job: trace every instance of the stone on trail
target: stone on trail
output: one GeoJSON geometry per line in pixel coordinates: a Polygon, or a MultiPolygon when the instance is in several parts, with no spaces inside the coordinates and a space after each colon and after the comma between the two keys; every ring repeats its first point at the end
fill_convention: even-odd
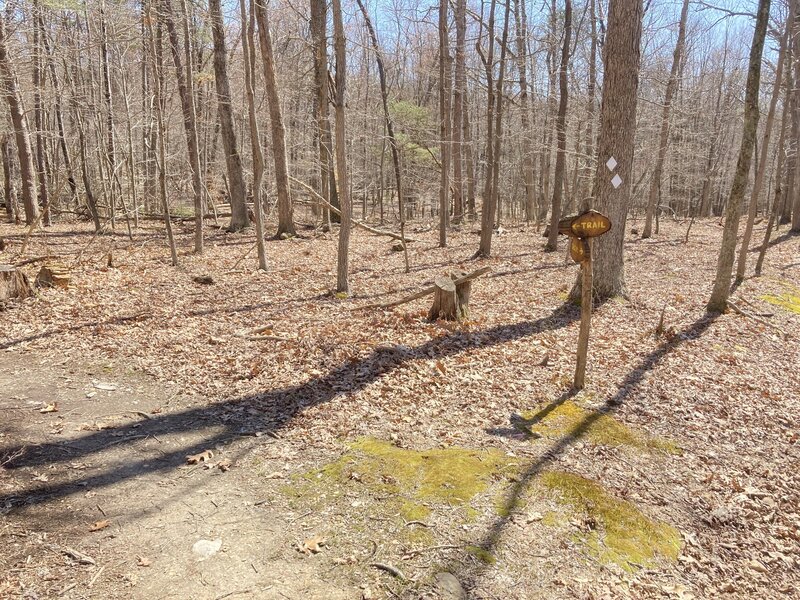
{"type": "Polygon", "coordinates": [[[221,549],[222,543],[222,539],[208,540],[201,539],[193,545],[192,550],[198,557],[198,561],[206,560],[215,554],[221,549]]]}

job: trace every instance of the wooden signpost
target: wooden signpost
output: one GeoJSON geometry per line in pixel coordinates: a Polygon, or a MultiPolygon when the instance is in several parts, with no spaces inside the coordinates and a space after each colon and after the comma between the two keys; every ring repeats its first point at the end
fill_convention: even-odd
{"type": "Polygon", "coordinates": [[[581,299],[581,319],[578,344],[576,368],[573,386],[576,390],[584,389],[590,329],[592,301],[593,269],[592,265],[591,238],[597,237],[606,233],[611,229],[611,222],[605,215],[593,210],[588,210],[578,215],[566,218],[559,221],[559,233],[570,237],[570,254],[573,260],[581,265],[582,280],[581,285],[582,294],[581,299]]]}

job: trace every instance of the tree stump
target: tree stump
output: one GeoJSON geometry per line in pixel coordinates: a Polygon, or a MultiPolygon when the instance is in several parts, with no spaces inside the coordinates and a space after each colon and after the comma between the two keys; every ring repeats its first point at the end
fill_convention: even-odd
{"type": "Polygon", "coordinates": [[[456,285],[453,279],[446,276],[435,278],[434,287],[434,300],[428,316],[428,321],[435,321],[439,319],[450,320],[458,320],[460,315],[456,285]]]}
{"type": "Polygon", "coordinates": [[[42,266],[36,278],[36,285],[40,287],[57,287],[63,289],[67,289],[71,278],[69,269],[64,264],[53,262],[48,262],[42,266]]]}
{"type": "Polygon", "coordinates": [[[0,308],[2,308],[7,301],[13,299],[23,299],[33,295],[33,290],[27,278],[23,272],[18,270],[13,265],[0,265],[0,308]]]}
{"type": "MultiPolygon", "coordinates": [[[[458,304],[458,320],[461,320],[469,318],[469,304],[472,281],[471,279],[456,285],[456,292],[458,304]]],[[[467,275],[468,274],[462,271],[460,272],[451,273],[451,277],[454,281],[467,275]]]]}

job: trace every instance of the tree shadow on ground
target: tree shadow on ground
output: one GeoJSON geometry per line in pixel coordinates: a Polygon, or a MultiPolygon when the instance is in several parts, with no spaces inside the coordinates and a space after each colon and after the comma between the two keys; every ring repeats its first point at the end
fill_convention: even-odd
{"type": "MultiPolygon", "coordinates": [[[[243,435],[263,434],[275,435],[307,408],[329,402],[340,394],[357,392],[384,374],[394,370],[413,360],[439,359],[471,349],[485,348],[565,327],[579,318],[579,312],[573,305],[563,304],[547,316],[536,320],[498,326],[478,331],[457,331],[413,347],[398,345],[376,347],[365,359],[347,360],[327,374],[296,385],[164,415],[149,416],[146,420],[123,425],[114,429],[95,431],[75,439],[27,446],[26,452],[6,465],[9,469],[75,462],[102,452],[111,446],[183,432],[196,432],[207,429],[202,438],[161,454],[158,458],[147,458],[119,463],[98,472],[55,483],[27,487],[14,493],[0,495],[0,507],[11,505],[34,505],[89,489],[107,486],[139,476],[172,470],[185,463],[187,455],[199,453],[206,449],[224,445],[243,435]]],[[[24,444],[0,446],[0,455],[11,456],[20,450],[24,444]]]]}
{"type": "MultiPolygon", "coordinates": [[[[486,530],[482,537],[472,543],[490,553],[495,552],[502,541],[504,531],[511,519],[523,506],[526,493],[539,475],[571,446],[586,435],[595,423],[604,416],[614,413],[640,384],[646,373],[652,370],[671,351],[677,348],[687,341],[698,339],[715,322],[719,314],[707,313],[662,343],[654,350],[643,358],[628,374],[620,385],[616,394],[606,400],[600,408],[591,412],[565,435],[557,440],[536,459],[526,467],[506,492],[499,505],[499,513],[505,516],[496,519],[486,530]]],[[[543,408],[528,421],[534,423],[542,420],[545,416],[572,396],[572,392],[567,392],[543,408]]],[[[486,566],[481,566],[478,571],[471,575],[464,575],[463,581],[466,588],[474,587],[485,570],[486,566]]],[[[464,568],[461,561],[453,560],[449,566],[443,569],[458,575],[464,568]]]]}

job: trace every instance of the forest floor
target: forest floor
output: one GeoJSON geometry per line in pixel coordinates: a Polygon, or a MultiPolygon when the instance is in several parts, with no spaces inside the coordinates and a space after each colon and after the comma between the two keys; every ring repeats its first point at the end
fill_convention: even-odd
{"type": "MultiPolygon", "coordinates": [[[[181,267],[172,268],[159,226],[139,230],[131,242],[123,232],[94,238],[87,224],[60,224],[32,237],[25,256],[57,255],[73,270],[70,289],[44,289],[0,314],[0,598],[279,598],[302,599],[439,598],[511,599],[610,598],[787,598],[800,596],[800,237],[781,235],[768,252],[764,277],[744,280],[732,297],[753,316],[705,313],[722,232],[715,219],[695,223],[685,244],[685,224],[665,222],[660,235],[645,241],[626,235],[626,274],[631,300],[613,300],[595,308],[586,390],[571,395],[579,310],[564,303],[578,268],[559,253],[542,253],[543,240],[532,227],[512,227],[494,239],[495,259],[470,261],[479,239],[471,227],[452,234],[448,249],[436,248],[436,230],[409,228],[411,273],[386,239],[355,231],[351,247],[351,298],[331,294],[335,281],[336,236],[308,230],[300,238],[268,243],[269,272],[255,271],[252,233],[230,234],[209,227],[205,254],[191,255],[191,230],[178,227],[181,267]],[[460,325],[426,322],[430,297],[390,309],[364,308],[411,294],[458,265],[466,271],[490,265],[492,272],[473,283],[470,321],[460,325]],[[211,275],[212,285],[194,282],[197,275],[211,275]]],[[[0,263],[17,262],[25,231],[3,223],[0,234],[8,244],[0,263]]],[[[33,278],[38,264],[23,267],[33,278]]]]}

